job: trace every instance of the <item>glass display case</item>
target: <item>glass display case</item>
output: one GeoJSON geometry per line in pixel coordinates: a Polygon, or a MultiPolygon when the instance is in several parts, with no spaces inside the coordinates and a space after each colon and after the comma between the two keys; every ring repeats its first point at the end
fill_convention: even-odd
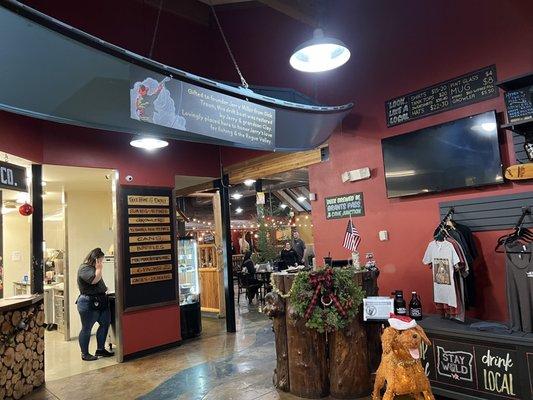
{"type": "Polygon", "coordinates": [[[189,237],[180,237],[178,240],[178,278],[180,305],[190,304],[199,302],[199,297],[200,289],[199,282],[198,259],[198,252],[196,239],[189,237]]]}

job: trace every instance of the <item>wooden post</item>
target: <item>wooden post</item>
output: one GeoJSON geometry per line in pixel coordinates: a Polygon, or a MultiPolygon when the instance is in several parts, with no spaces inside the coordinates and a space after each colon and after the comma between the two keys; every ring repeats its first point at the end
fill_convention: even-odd
{"type": "MultiPolygon", "coordinates": [[[[219,272],[218,275],[218,289],[217,287],[219,302],[219,317],[223,319],[226,315],[225,293],[224,276],[224,262],[222,253],[217,250],[222,248],[222,217],[220,200],[220,196],[219,192],[216,192],[212,199],[213,204],[214,218],[215,245],[216,245],[213,261],[213,266],[217,268],[219,272]]],[[[228,268],[232,268],[232,266],[228,264],[228,268]]]]}
{"type": "MultiPolygon", "coordinates": [[[[275,343],[277,359],[276,367],[273,378],[273,383],[275,387],[283,391],[289,391],[289,366],[287,342],[286,309],[286,300],[272,291],[266,295],[266,304],[263,310],[273,321],[273,327],[275,334],[275,343]]],[[[273,279],[277,288],[283,293],[285,293],[283,276],[275,273],[273,279]]]]}
{"type": "MultiPolygon", "coordinates": [[[[308,398],[320,398],[325,396],[329,393],[328,374],[328,367],[325,334],[321,334],[314,330],[309,329],[305,327],[305,321],[301,320],[295,320],[292,315],[290,301],[288,300],[286,314],[287,339],[289,366],[289,374],[290,392],[297,396],[308,398]]],[[[287,292],[292,286],[294,275],[284,275],[284,287],[287,292]]]]}
{"type": "MultiPolygon", "coordinates": [[[[341,399],[356,398],[369,395],[371,390],[371,386],[368,349],[367,346],[367,334],[362,319],[363,310],[360,305],[359,313],[347,328],[332,333],[329,337],[330,379],[330,391],[332,396],[341,399]]],[[[355,277],[358,286],[363,286],[363,273],[357,273],[355,277]]]]}

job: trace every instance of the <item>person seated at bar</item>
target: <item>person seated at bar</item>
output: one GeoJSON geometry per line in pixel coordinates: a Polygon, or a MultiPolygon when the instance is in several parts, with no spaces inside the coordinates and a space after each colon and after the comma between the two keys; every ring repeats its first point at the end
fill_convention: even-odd
{"type": "Polygon", "coordinates": [[[299,261],[299,257],[295,250],[292,247],[290,242],[286,242],[285,247],[281,250],[280,257],[281,261],[280,266],[280,270],[284,270],[291,266],[293,266],[298,265],[299,261]]]}
{"type": "Polygon", "coordinates": [[[245,254],[241,268],[243,273],[243,283],[246,288],[246,295],[251,306],[253,298],[257,296],[261,283],[255,276],[256,270],[252,259],[251,258],[252,252],[248,250],[245,254]]]}

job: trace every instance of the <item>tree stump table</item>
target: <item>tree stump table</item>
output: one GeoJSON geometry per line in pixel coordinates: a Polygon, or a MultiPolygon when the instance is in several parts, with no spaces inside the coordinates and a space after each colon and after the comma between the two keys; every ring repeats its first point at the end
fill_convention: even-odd
{"type": "MultiPolygon", "coordinates": [[[[290,298],[282,296],[289,293],[296,275],[285,273],[274,273],[272,278],[281,295],[277,293],[269,293],[265,312],[273,321],[277,360],[273,381],[276,388],[301,397],[318,399],[328,395],[341,399],[365,397],[371,392],[371,358],[369,354],[369,346],[375,351],[375,331],[367,332],[367,328],[362,321],[362,305],[358,314],[346,329],[328,334],[322,334],[306,327],[303,319],[295,319],[292,312],[290,298]]],[[[374,295],[377,290],[376,281],[377,276],[366,271],[355,273],[356,284],[366,289],[368,294],[374,295]]],[[[379,341],[379,331],[376,339],[379,341]]]]}

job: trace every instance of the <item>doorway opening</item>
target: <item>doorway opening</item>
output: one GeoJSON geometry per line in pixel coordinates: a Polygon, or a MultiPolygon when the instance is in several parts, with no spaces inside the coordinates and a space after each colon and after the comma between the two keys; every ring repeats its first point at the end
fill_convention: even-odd
{"type": "MultiPolygon", "coordinates": [[[[112,326],[109,331],[106,343],[106,349],[120,350],[118,339],[120,335],[116,334],[114,298],[116,282],[116,265],[114,256],[117,238],[115,196],[117,176],[114,170],[104,169],[43,165],[43,246],[45,265],[44,300],[47,331],[45,333],[45,376],[47,381],[59,379],[112,365],[117,363],[117,357],[101,358],[90,362],[82,360],[78,339],[81,323],[76,303],[79,293],[77,282],[77,273],[80,265],[91,250],[98,247],[105,253],[102,278],[107,287],[110,300],[112,326]]],[[[96,339],[94,335],[98,327],[98,322],[93,328],[88,352],[94,354],[96,347],[96,339]]]]}

